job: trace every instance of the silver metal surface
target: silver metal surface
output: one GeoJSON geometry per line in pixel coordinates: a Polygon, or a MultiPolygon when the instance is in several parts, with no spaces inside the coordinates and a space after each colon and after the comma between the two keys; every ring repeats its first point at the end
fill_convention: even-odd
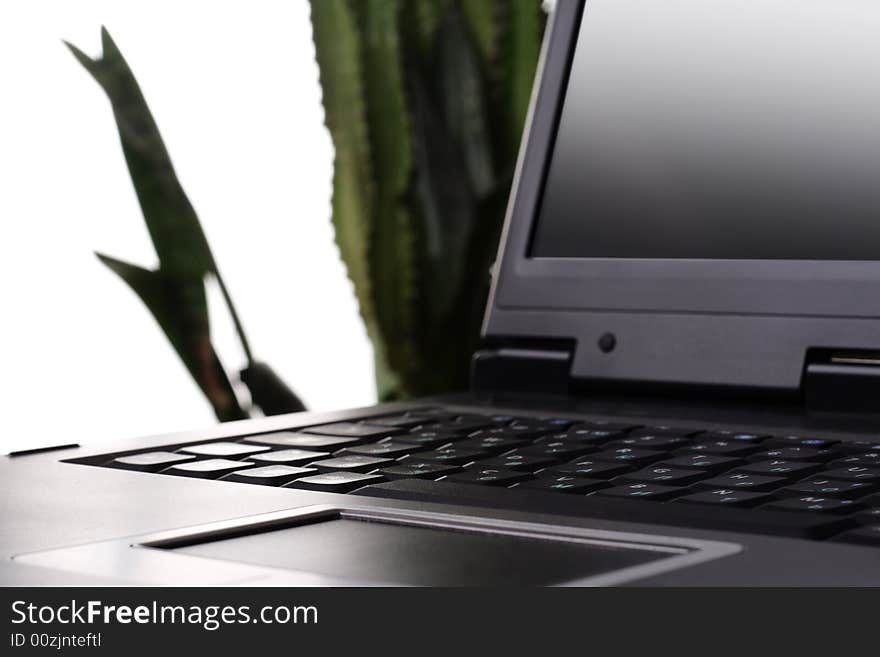
{"type": "Polygon", "coordinates": [[[14,556],[16,562],[50,569],[80,573],[138,584],[169,585],[361,586],[387,586],[401,583],[380,581],[356,581],[307,572],[266,567],[177,553],[174,547],[290,527],[309,521],[340,518],[418,527],[514,537],[652,552],[662,556],[649,563],[562,582],[560,586],[610,586],[668,572],[738,553],[743,547],[734,543],[583,528],[562,525],[512,521],[473,516],[355,506],[312,505],[300,508],[144,535],[14,556]]]}

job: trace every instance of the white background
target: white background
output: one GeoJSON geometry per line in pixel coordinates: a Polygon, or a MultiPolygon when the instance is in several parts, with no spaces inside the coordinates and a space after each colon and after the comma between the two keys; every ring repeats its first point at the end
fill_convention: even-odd
{"type": "MultiPolygon", "coordinates": [[[[0,370],[0,451],[67,442],[91,443],[211,425],[213,413],[145,308],[129,289],[93,257],[95,250],[148,267],[157,261],[128,177],[107,97],[61,43],[64,38],[94,57],[100,53],[100,25],[106,25],[137,76],[171,153],[179,177],[197,211],[258,357],[269,362],[314,410],[370,404],[375,398],[371,351],[333,240],[329,219],[332,147],[323,119],[307,4],[304,0],[252,0],[245,2],[3,0],[0,9],[0,370]]],[[[239,368],[244,360],[220,306],[213,305],[215,342],[229,369],[239,368]]]]}

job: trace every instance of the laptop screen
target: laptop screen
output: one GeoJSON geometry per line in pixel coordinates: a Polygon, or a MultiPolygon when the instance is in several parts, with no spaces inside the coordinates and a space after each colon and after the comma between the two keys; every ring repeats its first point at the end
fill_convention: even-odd
{"type": "Polygon", "coordinates": [[[875,0],[587,0],[530,252],[533,257],[673,259],[880,260],[880,4],[875,0]]]}

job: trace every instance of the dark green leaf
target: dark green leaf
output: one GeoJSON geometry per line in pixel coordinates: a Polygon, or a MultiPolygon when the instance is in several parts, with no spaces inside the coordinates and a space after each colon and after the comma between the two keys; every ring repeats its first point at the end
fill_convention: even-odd
{"type": "Polygon", "coordinates": [[[459,7],[471,36],[475,41],[486,71],[493,65],[497,55],[498,43],[498,22],[496,14],[496,4],[494,0],[458,0],[459,7]]]}
{"type": "Polygon", "coordinates": [[[377,322],[372,293],[373,282],[369,259],[373,231],[375,183],[371,160],[361,64],[362,46],[353,11],[345,0],[311,0],[311,16],[316,55],[320,73],[326,124],[332,138],[335,150],[332,207],[332,220],[335,230],[335,239],[353,285],[368,335],[373,343],[378,387],[382,396],[392,396],[398,385],[394,371],[387,363],[384,341],[377,322]]]}
{"type": "Polygon", "coordinates": [[[174,275],[203,276],[207,273],[216,273],[216,268],[204,234],[194,211],[178,180],[159,131],[138,84],[122,55],[106,30],[102,28],[103,56],[94,61],[72,45],[68,44],[76,57],[103,88],[110,99],[133,184],[162,269],[174,275]]]}
{"type": "Polygon", "coordinates": [[[404,14],[405,28],[403,36],[410,38],[415,45],[415,53],[422,59],[427,58],[433,49],[436,31],[442,16],[447,9],[450,0],[404,0],[404,14]]]}
{"type": "Polygon", "coordinates": [[[495,252],[536,64],[543,18],[538,0],[349,0],[342,2],[311,0],[316,43],[328,126],[336,147],[336,170],[334,176],[334,222],[341,251],[356,289],[375,355],[380,399],[447,391],[466,386],[469,358],[479,339],[479,325],[488,284],[488,269],[495,252]]]}
{"type": "Polygon", "coordinates": [[[487,101],[484,96],[485,87],[474,42],[468,38],[467,31],[456,13],[451,13],[440,32],[440,69],[438,77],[441,82],[440,96],[443,100],[446,127],[462,155],[465,168],[469,176],[472,189],[478,198],[485,196],[491,188],[494,180],[490,133],[487,124],[487,101]]]}
{"type": "Polygon", "coordinates": [[[462,288],[465,259],[476,221],[479,200],[491,187],[493,181],[491,142],[486,123],[484,89],[475,50],[457,14],[451,11],[438,30],[438,47],[429,74],[423,75],[417,70],[408,69],[412,101],[417,177],[416,188],[428,267],[425,285],[425,297],[431,300],[427,310],[434,325],[446,322],[462,288]]]}
{"type": "Polygon", "coordinates": [[[418,260],[415,248],[415,231],[410,214],[404,206],[412,174],[412,154],[411,131],[404,87],[398,26],[400,15],[400,0],[375,0],[358,5],[358,16],[362,34],[363,85],[365,93],[372,170],[378,174],[374,176],[375,200],[370,232],[369,269],[372,280],[371,288],[377,324],[383,342],[389,347],[387,354],[390,366],[398,371],[416,366],[415,330],[416,272],[418,260]]]}
{"type": "Polygon", "coordinates": [[[305,406],[299,398],[283,381],[268,364],[261,362],[254,362],[240,372],[241,381],[248,387],[253,402],[267,415],[277,415],[298,412],[305,410],[305,406]]]}
{"type": "Polygon", "coordinates": [[[222,421],[246,418],[236,398],[229,380],[211,344],[208,321],[207,306],[203,281],[197,277],[187,280],[172,276],[160,270],[148,270],[98,253],[99,259],[129,285],[152,314],[194,379],[210,402],[218,418],[222,421]]]}
{"type": "Polygon", "coordinates": [[[364,96],[361,79],[360,42],[352,12],[344,0],[311,0],[311,12],[317,61],[319,65],[326,124],[333,140],[335,150],[332,207],[332,219],[341,256],[354,285],[361,312],[368,324],[372,323],[373,311],[370,299],[370,277],[368,255],[373,188],[364,96]]]}
{"type": "Polygon", "coordinates": [[[71,44],[67,44],[77,59],[92,75],[110,99],[123,151],[142,212],[159,260],[159,269],[150,271],[101,255],[103,262],[124,279],[148,307],[221,420],[238,419],[244,416],[210,340],[208,313],[204,287],[206,275],[216,277],[247,357],[251,361],[250,348],[227,288],[219,273],[197,216],[178,180],[157,126],[133,73],[107,31],[102,28],[103,56],[93,60],[71,44]]]}

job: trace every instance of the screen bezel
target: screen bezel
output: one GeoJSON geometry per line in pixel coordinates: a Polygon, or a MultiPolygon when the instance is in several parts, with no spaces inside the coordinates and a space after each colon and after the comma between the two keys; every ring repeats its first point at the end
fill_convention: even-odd
{"type": "Polygon", "coordinates": [[[570,358],[569,379],[593,383],[708,386],[714,389],[759,390],[786,397],[798,394],[810,349],[851,350],[880,350],[880,262],[799,261],[645,260],[615,259],[531,258],[528,253],[582,15],[590,6],[586,0],[557,0],[548,25],[495,265],[492,269],[491,291],[482,329],[483,342],[522,345],[575,345],[570,358]],[[614,334],[616,347],[610,351],[600,348],[603,335],[614,334]]]}
{"type": "Polygon", "coordinates": [[[819,316],[880,317],[880,261],[659,259],[535,257],[529,254],[541,208],[542,193],[557,131],[582,12],[589,11],[589,2],[559,2],[550,28],[554,33],[545,52],[544,63],[525,146],[525,153],[508,224],[500,281],[494,303],[506,307],[553,308],[561,307],[585,310],[617,310],[819,316]]]}

